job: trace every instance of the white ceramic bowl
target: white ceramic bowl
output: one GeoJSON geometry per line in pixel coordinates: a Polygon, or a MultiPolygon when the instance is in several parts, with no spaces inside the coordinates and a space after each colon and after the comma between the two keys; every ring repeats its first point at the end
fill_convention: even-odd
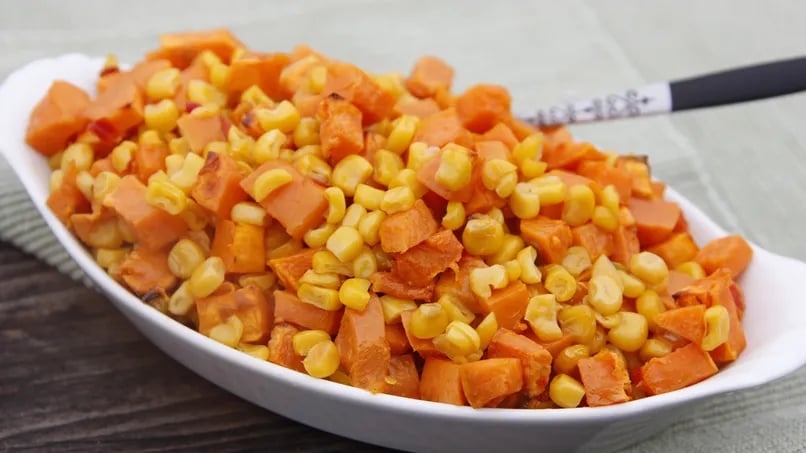
{"type": "MultiPolygon", "coordinates": [[[[0,90],[0,147],[54,234],[102,292],[158,347],[209,381],[253,403],[313,427],[358,440],[399,449],[422,451],[529,451],[534,453],[579,450],[609,451],[641,440],[663,429],[707,397],[768,383],[806,364],[806,336],[802,331],[806,315],[802,286],[806,278],[806,263],[773,254],[754,245],[755,258],[741,279],[747,304],[744,320],[748,347],[738,360],[708,380],[681,390],[610,407],[550,410],[472,409],[384,395],[373,395],[362,390],[314,378],[248,356],[209,339],[150,308],[109,277],[45,205],[48,192],[49,170],[45,160],[23,142],[29,113],[54,79],[64,79],[94,93],[94,82],[103,60],[71,53],[57,58],[36,61],[11,74],[0,90]]],[[[696,240],[702,243],[726,233],[682,196],[669,189],[669,198],[681,204],[696,240]]]]}

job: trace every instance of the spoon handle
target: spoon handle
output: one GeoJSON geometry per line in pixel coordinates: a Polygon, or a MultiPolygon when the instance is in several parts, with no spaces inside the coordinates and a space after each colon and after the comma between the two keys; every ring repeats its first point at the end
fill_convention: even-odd
{"type": "Polygon", "coordinates": [[[745,102],[800,92],[806,90],[806,56],[791,59],[721,71],[679,80],[659,82],[647,85],[538,110],[534,116],[522,119],[536,126],[548,126],[599,121],[630,117],[637,117],[745,102]]]}

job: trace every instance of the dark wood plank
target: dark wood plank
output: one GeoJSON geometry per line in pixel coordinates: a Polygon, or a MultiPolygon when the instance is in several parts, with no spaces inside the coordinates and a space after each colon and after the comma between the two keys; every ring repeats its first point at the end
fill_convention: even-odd
{"type": "Polygon", "coordinates": [[[0,243],[0,389],[0,451],[175,451],[294,451],[315,452],[342,451],[376,451],[375,447],[345,439],[299,424],[246,402],[214,386],[175,362],[147,341],[103,296],[72,281],[52,268],[6,244],[0,243]]]}

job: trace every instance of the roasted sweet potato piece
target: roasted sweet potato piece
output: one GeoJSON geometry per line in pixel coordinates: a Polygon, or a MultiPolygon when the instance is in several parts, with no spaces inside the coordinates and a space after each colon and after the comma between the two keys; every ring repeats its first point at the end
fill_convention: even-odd
{"type": "Polygon", "coordinates": [[[271,259],[268,263],[286,289],[296,291],[299,285],[299,280],[308,270],[312,269],[312,262],[313,256],[319,249],[307,249],[307,248],[295,253],[284,257],[271,259]]]}
{"type": "Polygon", "coordinates": [[[595,261],[599,256],[603,255],[610,256],[613,250],[613,236],[602,230],[592,223],[588,223],[583,225],[575,227],[571,229],[572,239],[573,245],[582,246],[587,250],[591,260],[595,261]]]}
{"type": "Polygon", "coordinates": [[[264,242],[264,228],[247,224],[240,224],[224,219],[217,221],[212,247],[211,254],[223,259],[227,273],[256,273],[265,271],[266,259],[266,250],[264,242]]]}
{"type": "Polygon", "coordinates": [[[441,272],[458,262],[462,255],[463,246],[456,238],[452,231],[444,229],[419,244],[394,257],[393,271],[403,280],[417,286],[427,286],[441,272]]]}
{"type": "Polygon", "coordinates": [[[734,278],[740,275],[748,266],[753,254],[753,250],[749,245],[741,236],[733,235],[713,240],[707,244],[699,251],[694,259],[703,267],[707,274],[711,274],[721,268],[725,268],[730,271],[730,275],[734,278]]]}
{"type": "Polygon", "coordinates": [[[454,73],[453,69],[442,60],[433,56],[422,56],[416,63],[409,78],[405,82],[407,89],[414,95],[421,98],[433,97],[439,89],[449,90],[452,83],[454,73]]]}
{"type": "Polygon", "coordinates": [[[500,328],[493,337],[487,349],[487,358],[516,358],[522,362],[524,390],[529,397],[536,397],[546,390],[552,369],[552,355],[540,345],[525,336],[517,334],[505,328],[500,328]]]}
{"type": "Polygon", "coordinates": [[[172,65],[181,69],[189,66],[196,56],[204,50],[210,50],[225,62],[229,62],[234,49],[246,47],[229,30],[221,28],[206,31],[165,34],[160,36],[161,48],[149,54],[149,59],[160,58],[165,58],[171,61],[172,65]]]}
{"type": "Polygon", "coordinates": [[[348,370],[353,385],[375,393],[383,392],[387,386],[385,381],[390,363],[390,348],[386,340],[386,336],[383,313],[380,302],[377,296],[372,296],[365,309],[361,311],[346,307],[344,311],[336,340],[336,344],[339,350],[342,366],[348,370]]]}
{"type": "Polygon", "coordinates": [[[328,96],[334,93],[346,100],[361,111],[363,124],[369,125],[389,116],[394,108],[395,99],[392,95],[384,90],[360,68],[350,64],[339,62],[331,62],[327,67],[327,79],[321,94],[328,96]]]}
{"type": "Polygon", "coordinates": [[[168,249],[151,249],[143,247],[135,247],[126,257],[120,266],[119,275],[126,284],[132,291],[141,296],[153,291],[164,293],[172,289],[177,284],[177,279],[171,272],[168,266],[168,249]]]}
{"type": "Polygon", "coordinates": [[[498,324],[502,328],[512,329],[521,321],[525,313],[529,301],[530,295],[527,287],[519,280],[510,283],[506,288],[493,290],[491,296],[486,299],[478,299],[479,304],[485,312],[491,312],[495,313],[498,324]]]}
{"type": "Polygon", "coordinates": [[[198,181],[192,190],[191,195],[197,203],[215,213],[220,218],[229,219],[232,207],[236,204],[247,199],[248,195],[240,185],[242,178],[241,174],[233,158],[228,155],[210,152],[207,156],[205,164],[199,174],[198,181]]]}
{"type": "Polygon", "coordinates": [[[567,253],[568,248],[572,245],[573,237],[570,228],[564,221],[550,219],[540,216],[533,219],[525,219],[520,221],[520,229],[523,239],[527,242],[535,246],[538,252],[539,261],[545,264],[561,262],[567,253]]]}
{"type": "Polygon", "coordinates": [[[663,258],[669,268],[673,269],[685,262],[693,260],[697,254],[699,249],[691,236],[688,232],[683,232],[674,234],[664,241],[648,248],[647,250],[663,258]]]}
{"type": "Polygon", "coordinates": [[[221,121],[218,116],[214,116],[203,118],[199,118],[189,114],[184,114],[177,121],[178,128],[182,136],[186,138],[191,149],[197,153],[201,153],[208,144],[215,141],[227,141],[221,126],[221,121]]]}
{"type": "Polygon", "coordinates": [[[395,111],[402,115],[412,115],[422,119],[440,111],[440,107],[435,100],[431,98],[419,99],[410,97],[405,100],[402,96],[395,105],[395,111]]]}
{"type": "Polygon", "coordinates": [[[436,348],[431,339],[420,339],[412,334],[410,325],[411,321],[412,311],[404,311],[401,315],[401,323],[409,343],[414,351],[418,353],[422,357],[427,357],[436,355],[439,356],[444,356],[436,348]]]}
{"type": "Polygon", "coordinates": [[[609,185],[613,185],[618,193],[621,200],[625,203],[629,202],[632,188],[632,176],[625,171],[608,165],[603,161],[585,161],[580,163],[577,169],[578,174],[586,177],[596,182],[603,188],[609,185]]]}
{"type": "Polygon", "coordinates": [[[628,267],[631,256],[640,252],[640,246],[635,227],[623,225],[620,225],[613,233],[613,251],[610,257],[612,261],[620,263],[628,267]]]}
{"type": "Polygon", "coordinates": [[[398,323],[394,324],[385,324],[385,338],[390,347],[390,351],[393,356],[405,354],[411,351],[412,349],[402,323],[398,323]]]}
{"type": "Polygon", "coordinates": [[[290,62],[289,55],[281,53],[272,54],[242,58],[233,61],[230,66],[230,76],[227,88],[232,92],[241,92],[253,85],[257,85],[263,92],[271,98],[277,100],[283,99],[284,93],[279,81],[281,72],[290,62]]]}
{"type": "Polygon", "coordinates": [[[90,211],[90,203],[76,185],[76,172],[74,167],[70,166],[64,173],[62,183],[59,188],[49,194],[46,204],[53,214],[67,227],[71,227],[71,218],[74,214],[81,213],[86,213],[90,211]]]}
{"type": "Polygon", "coordinates": [[[424,301],[430,301],[433,295],[435,284],[433,281],[423,286],[413,285],[404,281],[396,274],[392,272],[377,272],[371,275],[370,280],[372,284],[372,290],[378,293],[382,293],[401,298],[424,301]]]}
{"type": "Polygon", "coordinates": [[[556,169],[574,169],[581,161],[600,160],[604,160],[605,156],[596,149],[592,144],[584,142],[563,142],[553,146],[544,146],[542,158],[547,164],[547,169],[551,170],[556,169]]]}
{"type": "Polygon", "coordinates": [[[476,140],[478,146],[478,141],[498,141],[504,144],[511,151],[519,142],[513,131],[503,122],[497,124],[485,132],[480,138],[476,140]]]}
{"type": "Polygon", "coordinates": [[[457,113],[464,127],[473,132],[484,133],[500,122],[506,120],[510,115],[511,97],[505,87],[497,85],[482,84],[470,87],[457,99],[456,106],[457,113]]]}
{"type": "Polygon", "coordinates": [[[469,132],[463,126],[454,108],[449,108],[425,117],[421,122],[413,139],[413,142],[424,142],[431,146],[436,146],[441,147],[448,143],[452,142],[464,146],[472,146],[472,138],[469,132]]]}
{"type": "Polygon", "coordinates": [[[386,386],[386,393],[404,397],[419,399],[420,395],[420,378],[413,358],[411,354],[400,355],[392,356],[389,363],[388,372],[389,379],[386,386]]]}
{"type": "Polygon", "coordinates": [[[506,397],[520,391],[523,387],[523,373],[521,361],[515,358],[490,358],[460,365],[460,374],[462,389],[470,405],[475,408],[486,407],[494,407],[506,397]]]}
{"type": "Polygon", "coordinates": [[[304,328],[324,330],[332,335],[338,332],[342,314],[342,311],[327,311],[313,305],[300,301],[295,294],[287,291],[281,291],[279,290],[274,292],[274,319],[276,323],[289,322],[304,328]]]}
{"type": "Polygon", "coordinates": [[[645,247],[657,244],[669,238],[679,218],[681,212],[679,206],[675,203],[662,200],[647,200],[639,198],[632,198],[629,205],[630,210],[636,222],[637,230],[637,235],[641,245],[645,247]]]}
{"type": "Polygon", "coordinates": [[[380,226],[379,235],[382,249],[388,253],[401,253],[406,251],[437,233],[438,225],[431,212],[422,200],[417,200],[412,208],[390,215],[383,220],[380,226]]]}
{"type": "Polygon", "coordinates": [[[701,349],[699,344],[692,343],[686,346],[676,349],[666,356],[659,358],[652,358],[640,368],[641,387],[649,394],[654,395],[669,392],[697,383],[713,375],[719,370],[709,354],[701,349]]]}
{"type": "Polygon", "coordinates": [[[323,155],[330,157],[330,162],[334,165],[348,155],[361,153],[364,146],[364,138],[362,124],[362,114],[360,110],[343,98],[336,94],[330,94],[320,104],[317,116],[320,120],[320,137],[323,155]]]}
{"type": "Polygon", "coordinates": [[[140,124],[143,120],[143,95],[137,84],[134,75],[130,72],[121,74],[110,83],[106,90],[101,93],[88,104],[83,115],[92,122],[105,122],[118,134],[123,134],[140,124]]]}
{"type": "Polygon", "coordinates": [[[26,132],[26,143],[43,155],[50,156],[64,149],[71,138],[83,130],[88,121],[84,113],[90,102],[89,96],[80,88],[66,81],[57,80],[53,82],[45,95],[34,108],[31,114],[26,132]]]}
{"type": "Polygon", "coordinates": [[[474,313],[481,313],[483,309],[477,300],[475,294],[471,291],[469,276],[472,269],[480,267],[486,267],[486,263],[479,258],[471,255],[465,255],[457,262],[458,271],[454,272],[453,270],[449,269],[440,274],[435,290],[435,297],[439,297],[443,294],[450,294],[474,313]]]}
{"type": "Polygon", "coordinates": [[[698,345],[702,342],[706,329],[704,318],[706,307],[703,305],[692,305],[678,308],[657,314],[654,318],[654,323],[665,330],[688,340],[698,345]]]}
{"type": "Polygon", "coordinates": [[[268,343],[269,351],[269,361],[287,368],[301,372],[305,372],[304,367],[302,363],[303,357],[296,354],[293,347],[293,336],[300,331],[291,324],[283,323],[278,323],[272,329],[270,339],[268,343]]]}
{"type": "Polygon", "coordinates": [[[424,400],[463,406],[468,403],[462,388],[462,380],[460,376],[461,365],[455,363],[447,359],[435,357],[427,357],[421,374],[419,387],[420,397],[424,400]]]}
{"type": "Polygon", "coordinates": [[[151,143],[141,143],[137,149],[133,154],[134,166],[138,178],[145,184],[147,184],[149,177],[158,171],[166,169],[164,162],[169,153],[168,146],[162,141],[151,143]]]}
{"type": "Polygon", "coordinates": [[[578,365],[581,378],[585,391],[587,404],[592,407],[610,405],[629,401],[630,397],[626,393],[625,388],[629,388],[631,381],[624,362],[621,357],[611,351],[605,349],[592,357],[579,360],[578,365]]]}

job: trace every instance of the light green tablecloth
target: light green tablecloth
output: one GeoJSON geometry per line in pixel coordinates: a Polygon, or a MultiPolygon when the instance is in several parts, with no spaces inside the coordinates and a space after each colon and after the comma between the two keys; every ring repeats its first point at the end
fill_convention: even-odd
{"type": "MultiPolygon", "coordinates": [[[[649,82],[802,53],[806,30],[802,25],[806,2],[774,2],[775,6],[751,1],[616,1],[574,0],[565,2],[535,1],[324,1],[256,2],[218,1],[184,2],[172,0],[127,2],[91,1],[37,1],[15,2],[0,0],[0,78],[28,61],[71,51],[99,55],[114,52],[124,61],[136,61],[146,50],[156,47],[158,33],[192,28],[229,27],[251,46],[263,50],[286,50],[303,41],[330,55],[360,64],[374,71],[407,70],[418,56],[429,52],[447,59],[457,70],[456,87],[460,89],[479,81],[502,83],[512,91],[516,111],[527,112],[536,106],[649,82]]],[[[802,158],[806,137],[806,97],[796,96],[748,105],[667,117],[625,121],[576,128],[573,132],[605,148],[649,155],[655,172],[729,230],[740,232],[772,251],[806,260],[806,242],[802,238],[806,218],[801,181],[806,173],[806,160],[802,158]]],[[[806,369],[763,388],[715,398],[662,434],[629,450],[636,452],[775,452],[806,451],[806,369]]],[[[36,255],[74,277],[82,276],[48,231],[5,162],[0,159],[0,238],[36,255]]]]}

